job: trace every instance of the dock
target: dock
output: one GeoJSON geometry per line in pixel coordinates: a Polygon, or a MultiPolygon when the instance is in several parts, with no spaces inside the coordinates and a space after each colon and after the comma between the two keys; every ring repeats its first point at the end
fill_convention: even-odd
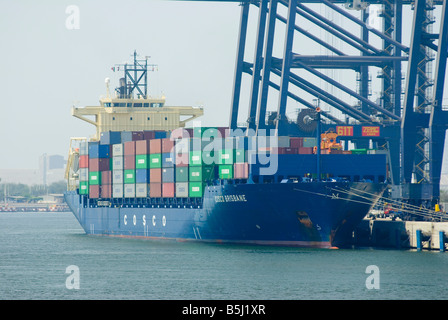
{"type": "Polygon", "coordinates": [[[387,219],[365,219],[354,229],[352,241],[354,246],[379,247],[401,249],[436,250],[444,252],[447,248],[448,222],[412,221],[395,221],[387,219]]]}

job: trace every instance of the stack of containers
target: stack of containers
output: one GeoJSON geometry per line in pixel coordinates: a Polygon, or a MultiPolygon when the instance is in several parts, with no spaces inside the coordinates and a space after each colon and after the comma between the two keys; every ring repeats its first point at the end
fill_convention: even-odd
{"type": "Polygon", "coordinates": [[[102,171],[108,171],[110,167],[110,144],[101,144],[98,142],[89,142],[88,145],[89,171],[89,192],[90,198],[100,198],[101,174],[102,171]]]}
{"type": "Polygon", "coordinates": [[[174,130],[171,134],[171,138],[175,140],[174,149],[174,157],[175,179],[175,193],[176,197],[183,198],[189,197],[189,166],[190,140],[190,136],[188,131],[182,128],[174,130]]]}
{"type": "MultiPolygon", "coordinates": [[[[100,194],[101,198],[112,198],[112,179],[113,157],[113,151],[111,146],[121,143],[121,133],[114,131],[109,131],[107,132],[102,132],[100,135],[100,145],[106,145],[109,149],[109,154],[107,158],[99,159],[98,164],[98,170],[100,171],[101,179],[100,183],[101,187],[100,194]]],[[[97,165],[95,163],[93,166],[97,165]]]]}
{"type": "Polygon", "coordinates": [[[161,158],[162,180],[162,197],[175,197],[175,169],[174,164],[175,162],[174,157],[174,153],[175,149],[174,148],[175,142],[170,137],[161,139],[161,158]]]}
{"type": "Polygon", "coordinates": [[[135,185],[136,181],[135,176],[136,154],[135,155],[136,147],[135,149],[136,143],[135,141],[128,141],[123,143],[124,154],[123,159],[124,157],[124,174],[123,178],[124,186],[124,198],[131,198],[135,197],[135,185]]]}
{"type": "Polygon", "coordinates": [[[150,145],[149,150],[149,160],[150,176],[149,174],[150,180],[150,188],[149,186],[150,197],[162,197],[162,180],[161,157],[161,139],[152,139],[148,141],[150,145]]]}
{"type": "Polygon", "coordinates": [[[135,181],[136,197],[145,197],[149,196],[150,169],[149,162],[149,155],[150,145],[149,140],[141,140],[135,141],[136,146],[135,167],[135,181]]]}
{"type": "Polygon", "coordinates": [[[122,198],[124,195],[124,151],[123,144],[113,144],[112,147],[112,198],[122,198]]]}
{"type": "Polygon", "coordinates": [[[88,149],[88,145],[87,141],[83,141],[80,143],[79,156],[79,193],[84,195],[89,194],[89,173],[88,175],[89,170],[88,168],[89,164],[88,149]]]}

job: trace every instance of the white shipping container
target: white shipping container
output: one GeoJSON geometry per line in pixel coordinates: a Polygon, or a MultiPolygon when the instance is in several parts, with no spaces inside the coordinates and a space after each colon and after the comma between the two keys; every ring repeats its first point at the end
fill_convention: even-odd
{"type": "Polygon", "coordinates": [[[113,162],[112,167],[113,171],[119,170],[123,170],[124,166],[124,163],[123,156],[113,156],[113,162]]]}
{"type": "Polygon", "coordinates": [[[175,184],[176,190],[176,197],[188,197],[188,182],[180,182],[175,184]]]}
{"type": "Polygon", "coordinates": [[[124,197],[127,198],[134,198],[136,195],[135,190],[136,192],[135,184],[124,184],[124,197]]]}
{"type": "Polygon", "coordinates": [[[88,168],[80,168],[79,171],[79,180],[82,181],[88,181],[88,179],[89,181],[88,168]]]}
{"type": "Polygon", "coordinates": [[[146,183],[139,183],[135,184],[135,193],[136,197],[147,197],[149,193],[149,185],[146,183]]]}
{"type": "Polygon", "coordinates": [[[113,184],[112,189],[112,194],[113,198],[122,198],[123,196],[123,184],[113,184]]]}
{"type": "Polygon", "coordinates": [[[113,144],[112,147],[112,156],[114,157],[119,156],[123,156],[123,144],[113,144]]]}
{"type": "Polygon", "coordinates": [[[119,183],[123,184],[124,180],[123,174],[123,170],[113,170],[112,173],[113,174],[112,179],[112,183],[115,184],[119,184],[119,183]]]}
{"type": "Polygon", "coordinates": [[[82,155],[88,155],[88,142],[86,141],[80,141],[79,154],[82,155]]]}

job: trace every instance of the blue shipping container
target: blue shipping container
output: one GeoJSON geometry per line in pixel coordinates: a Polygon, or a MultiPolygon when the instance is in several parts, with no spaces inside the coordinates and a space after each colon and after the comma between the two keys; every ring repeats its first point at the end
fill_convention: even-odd
{"type": "Polygon", "coordinates": [[[120,144],[121,142],[121,132],[117,131],[109,131],[105,132],[101,132],[100,137],[100,144],[104,145],[105,144],[120,144]]]}
{"type": "Polygon", "coordinates": [[[121,134],[121,143],[132,141],[133,141],[132,138],[132,132],[130,131],[122,131],[121,134]]]}
{"type": "Polygon", "coordinates": [[[175,171],[174,167],[170,167],[172,168],[162,168],[162,182],[165,183],[175,182],[175,171]]]}
{"type": "Polygon", "coordinates": [[[104,145],[98,144],[98,142],[92,143],[94,142],[89,142],[89,158],[109,158],[110,156],[110,145],[104,145]]]}
{"type": "Polygon", "coordinates": [[[149,183],[150,171],[149,169],[136,169],[136,183],[149,183]]]}
{"type": "Polygon", "coordinates": [[[175,157],[174,153],[162,153],[162,167],[173,167],[174,165],[175,157]]]}

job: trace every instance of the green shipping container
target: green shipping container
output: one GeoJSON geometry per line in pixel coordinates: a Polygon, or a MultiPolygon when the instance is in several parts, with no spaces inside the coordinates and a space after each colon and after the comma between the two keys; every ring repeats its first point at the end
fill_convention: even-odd
{"type": "Polygon", "coordinates": [[[127,170],[124,170],[124,183],[127,184],[132,184],[136,182],[135,175],[135,170],[131,169],[127,170]]]}
{"type": "Polygon", "coordinates": [[[234,155],[235,153],[233,149],[222,149],[224,150],[219,150],[218,155],[218,164],[223,165],[229,164],[228,165],[235,163],[234,162],[234,155]]]}
{"type": "Polygon", "coordinates": [[[233,165],[220,165],[219,168],[219,178],[222,179],[232,179],[233,177],[233,165]]]}
{"type": "Polygon", "coordinates": [[[100,185],[101,183],[101,171],[92,171],[94,172],[89,172],[89,185],[100,185]]]}
{"type": "Polygon", "coordinates": [[[203,196],[204,188],[204,184],[201,182],[190,182],[189,185],[189,197],[201,197],[203,196]]]}
{"type": "Polygon", "coordinates": [[[235,163],[243,163],[247,161],[247,152],[243,149],[236,149],[235,152],[235,163]]]}
{"type": "Polygon", "coordinates": [[[202,152],[200,151],[191,151],[190,154],[190,159],[189,165],[192,166],[201,166],[203,165],[202,152]]]}
{"type": "Polygon", "coordinates": [[[187,167],[181,167],[177,166],[176,169],[175,178],[176,182],[188,182],[189,180],[189,168],[187,167]]]}
{"type": "Polygon", "coordinates": [[[216,178],[214,173],[215,173],[214,167],[212,166],[193,166],[189,168],[189,181],[197,182],[202,181],[208,181],[213,180],[216,178]]]}
{"type": "Polygon", "coordinates": [[[80,181],[79,186],[79,194],[83,194],[85,195],[89,194],[89,183],[86,181],[80,181]]]}
{"type": "Polygon", "coordinates": [[[149,155],[136,155],[136,169],[149,169],[149,155]]]}
{"type": "Polygon", "coordinates": [[[216,138],[217,138],[219,133],[217,128],[215,127],[194,127],[193,130],[193,137],[195,138],[199,138],[210,139],[211,137],[216,138]]]}
{"type": "Polygon", "coordinates": [[[149,156],[150,168],[152,169],[157,168],[161,168],[162,166],[162,158],[160,153],[156,154],[150,154],[149,156]]]}

